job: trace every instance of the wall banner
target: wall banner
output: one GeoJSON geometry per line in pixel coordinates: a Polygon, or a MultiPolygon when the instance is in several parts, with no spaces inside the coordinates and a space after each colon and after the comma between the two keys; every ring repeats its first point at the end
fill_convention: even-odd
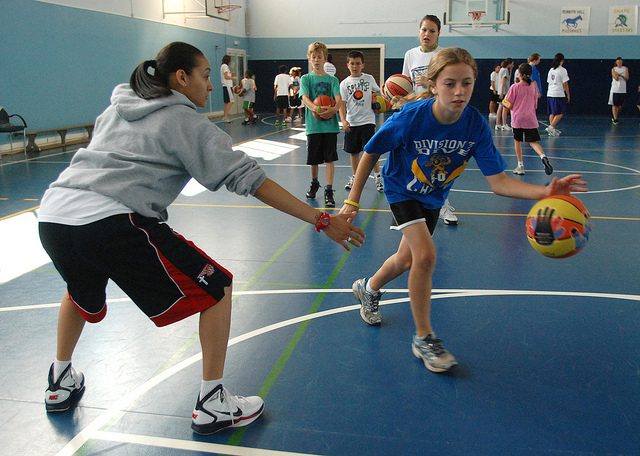
{"type": "Polygon", "coordinates": [[[637,34],[638,7],[635,4],[630,6],[612,6],[609,8],[608,31],[608,35],[633,35],[637,34]]]}
{"type": "Polygon", "coordinates": [[[560,34],[587,35],[589,30],[590,11],[590,7],[564,7],[561,9],[560,26],[560,34]]]}

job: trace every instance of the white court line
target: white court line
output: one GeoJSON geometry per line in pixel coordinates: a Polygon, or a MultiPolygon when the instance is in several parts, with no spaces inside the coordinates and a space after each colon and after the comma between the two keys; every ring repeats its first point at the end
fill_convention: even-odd
{"type": "MultiPolygon", "coordinates": [[[[84,445],[87,441],[100,435],[102,427],[123,414],[130,404],[157,385],[184,369],[201,360],[203,354],[199,353],[188,358],[153,377],[132,391],[114,404],[81,431],[61,450],[56,455],[61,456],[71,456],[84,445]]],[[[587,297],[640,301],[640,295],[582,292],[569,292],[534,290],[484,290],[474,289],[464,290],[455,289],[450,292],[432,296],[433,300],[454,297],[505,295],[527,295],[587,297]]],[[[359,309],[360,305],[358,304],[300,316],[260,328],[230,339],[229,347],[239,343],[281,328],[314,319],[345,312],[359,309]]],[[[272,290],[281,294],[308,293],[312,292],[351,293],[352,289],[340,289],[322,290],[314,289],[312,290],[272,290]]],[[[386,305],[408,301],[408,296],[398,299],[381,301],[381,305],[386,305]]],[[[253,292],[238,292],[246,295],[259,294],[266,294],[268,290],[260,290],[253,292]]],[[[236,454],[228,451],[239,447],[229,446],[222,451],[228,454],[236,454]]],[[[148,436],[149,440],[157,437],[148,436]]],[[[116,435],[116,433],[109,433],[109,435],[116,435]]]]}
{"type": "Polygon", "coordinates": [[[309,456],[309,453],[300,453],[235,446],[194,441],[182,440],[151,436],[118,433],[102,431],[96,431],[93,437],[94,439],[117,442],[128,443],[173,449],[204,452],[204,453],[221,454],[237,456],[269,456],[273,455],[292,456],[309,456]]]}

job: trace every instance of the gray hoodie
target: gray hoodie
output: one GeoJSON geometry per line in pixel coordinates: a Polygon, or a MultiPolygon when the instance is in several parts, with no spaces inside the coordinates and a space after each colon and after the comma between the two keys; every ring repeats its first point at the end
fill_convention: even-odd
{"type": "Polygon", "coordinates": [[[141,215],[167,220],[166,208],[174,201],[191,177],[214,192],[224,185],[231,191],[241,195],[254,194],[267,176],[255,161],[242,152],[233,150],[230,136],[211,123],[205,115],[196,112],[196,107],[186,96],[174,91],[171,96],[148,100],[140,99],[127,84],[117,85],[112,94],[111,104],[96,120],[94,135],[88,146],[77,151],[67,168],[49,188],[61,187],[93,191],[113,199],[141,215]]]}

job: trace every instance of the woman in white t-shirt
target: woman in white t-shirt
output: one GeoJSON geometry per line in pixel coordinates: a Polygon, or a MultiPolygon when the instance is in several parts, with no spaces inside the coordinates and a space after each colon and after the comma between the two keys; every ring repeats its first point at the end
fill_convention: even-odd
{"type": "Polygon", "coordinates": [[[611,70],[612,80],[610,92],[609,103],[612,108],[612,124],[617,126],[619,116],[626,97],[627,89],[627,82],[629,78],[629,71],[627,67],[623,65],[623,60],[621,57],[617,57],[615,61],[615,65],[611,70]]]}
{"type": "Polygon", "coordinates": [[[570,94],[568,82],[569,78],[568,73],[563,66],[565,56],[561,53],[557,53],[554,57],[551,70],[549,70],[547,80],[548,86],[547,97],[549,120],[549,126],[545,129],[550,136],[559,136],[562,131],[555,129],[566,111],[567,104],[570,103],[570,94]]]}
{"type": "Polygon", "coordinates": [[[224,55],[222,59],[220,70],[220,76],[222,85],[223,101],[224,105],[223,110],[223,119],[226,124],[231,122],[229,115],[233,102],[234,104],[233,85],[233,80],[238,78],[232,75],[229,65],[231,58],[229,55],[224,55]]]}

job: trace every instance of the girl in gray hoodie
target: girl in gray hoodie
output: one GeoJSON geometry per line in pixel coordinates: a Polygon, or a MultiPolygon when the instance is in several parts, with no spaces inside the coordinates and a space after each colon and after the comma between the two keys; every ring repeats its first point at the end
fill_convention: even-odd
{"type": "Polygon", "coordinates": [[[132,73],[129,84],[118,85],[113,92],[110,106],[97,118],[93,138],[87,147],[78,150],[70,164],[50,186],[43,197],[38,215],[41,242],[68,286],[60,306],[56,357],[50,368],[45,399],[47,412],[58,412],[70,409],[84,393],[84,375],[72,367],[71,358],[86,321],[99,323],[106,314],[106,284],[112,279],[157,326],[167,325],[196,313],[200,314],[199,330],[203,362],[202,385],[192,416],[192,428],[198,433],[209,434],[228,427],[243,427],[258,418],[264,409],[264,401],[258,396],[245,397],[232,395],[223,385],[223,373],[230,328],[232,274],[166,224],[168,207],[192,177],[213,192],[223,186],[240,195],[252,195],[264,203],[311,224],[348,250],[363,243],[365,233],[350,223],[347,215],[331,216],[304,203],[267,177],[255,160],[232,148],[231,138],[195,109],[205,106],[211,88],[209,63],[201,51],[186,43],[174,42],[164,47],[153,60],[144,61],[132,73]]]}

